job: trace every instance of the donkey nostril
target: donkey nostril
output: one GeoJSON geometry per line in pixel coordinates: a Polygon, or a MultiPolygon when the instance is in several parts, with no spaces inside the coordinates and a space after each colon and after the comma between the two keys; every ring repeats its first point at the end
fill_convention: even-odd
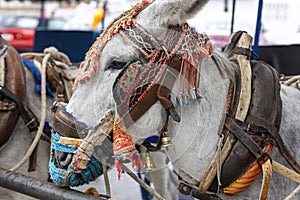
{"type": "Polygon", "coordinates": [[[68,153],[61,152],[55,151],[54,150],[54,155],[56,160],[56,164],[57,164],[59,168],[66,169],[71,162],[72,160],[72,154],[68,153]]]}

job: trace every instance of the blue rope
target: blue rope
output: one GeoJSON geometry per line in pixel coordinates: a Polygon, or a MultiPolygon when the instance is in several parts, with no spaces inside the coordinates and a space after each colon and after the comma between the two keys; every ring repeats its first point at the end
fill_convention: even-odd
{"type": "Polygon", "coordinates": [[[69,145],[64,145],[59,143],[59,139],[62,137],[57,134],[56,135],[53,131],[52,136],[51,146],[52,150],[68,153],[74,153],[77,149],[78,147],[77,146],[69,145]]]}
{"type": "MultiPolygon", "coordinates": [[[[87,168],[80,173],[76,173],[74,169],[69,165],[67,169],[63,169],[56,166],[55,165],[55,159],[52,154],[52,157],[49,163],[49,170],[51,179],[55,182],[62,185],[75,186],[79,186],[90,182],[94,180],[98,177],[103,174],[103,172],[102,163],[97,160],[93,155],[87,166],[87,168]]],[[[60,144],[58,140],[62,137],[54,132],[52,132],[51,148],[52,148],[51,152],[53,151],[57,151],[66,153],[70,153],[72,154],[77,150],[78,146],[74,145],[68,145],[60,144]]]]}
{"type": "MultiPolygon", "coordinates": [[[[35,89],[34,87],[35,92],[41,92],[41,74],[38,69],[34,64],[34,63],[29,60],[25,58],[22,58],[22,63],[23,61],[24,66],[30,70],[34,78],[35,82],[35,89]]],[[[50,88],[48,83],[46,83],[46,92],[50,97],[54,98],[54,94],[50,88]]]]}

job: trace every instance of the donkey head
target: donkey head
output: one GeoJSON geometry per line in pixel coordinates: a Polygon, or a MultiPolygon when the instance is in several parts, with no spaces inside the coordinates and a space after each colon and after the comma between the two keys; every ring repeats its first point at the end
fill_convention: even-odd
{"type": "MultiPolygon", "coordinates": [[[[166,53],[170,60],[176,44],[172,44],[167,47],[165,38],[169,33],[170,40],[179,41],[176,34],[180,37],[183,31],[186,31],[182,27],[186,20],[190,18],[195,14],[206,4],[208,0],[180,0],[156,1],[146,0],[139,3],[130,10],[125,12],[112,22],[97,40],[87,54],[84,62],[81,67],[81,71],[78,75],[75,85],[76,89],[67,107],[67,111],[71,113],[78,119],[84,122],[89,126],[94,126],[98,124],[100,118],[106,110],[114,109],[116,101],[119,104],[124,101],[123,97],[127,95],[116,92],[120,87],[124,93],[127,91],[133,93],[137,93],[136,88],[121,87],[129,82],[133,84],[134,81],[129,79],[144,79],[144,85],[148,85],[152,82],[159,82],[160,77],[146,79],[141,72],[150,67],[149,62],[155,63],[159,61],[158,54],[158,50],[166,53]]],[[[141,135],[145,136],[155,133],[163,126],[164,110],[160,103],[156,102],[138,119],[134,119],[135,123],[129,127],[132,137],[141,135]]],[[[137,101],[141,97],[137,95],[134,97],[128,97],[127,101],[137,101]]],[[[125,104],[131,103],[133,107],[139,103],[133,102],[125,102],[125,104]]],[[[160,65],[166,64],[160,61],[160,65]]],[[[129,105],[123,107],[129,109],[129,105]]],[[[138,141],[138,137],[133,139],[138,141]]],[[[154,73],[159,73],[158,70],[154,73]]],[[[135,84],[134,87],[139,87],[135,84]]],[[[138,86],[143,88],[143,85],[138,86]]]]}

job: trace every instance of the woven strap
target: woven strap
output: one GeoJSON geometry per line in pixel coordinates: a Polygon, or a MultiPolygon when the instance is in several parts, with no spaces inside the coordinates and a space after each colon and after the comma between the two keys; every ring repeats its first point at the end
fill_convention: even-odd
{"type": "Polygon", "coordinates": [[[76,173],[74,169],[69,164],[66,169],[61,168],[57,163],[60,163],[56,159],[56,153],[64,153],[68,155],[72,156],[73,154],[78,148],[81,141],[78,139],[63,137],[54,132],[52,133],[51,148],[51,159],[49,163],[49,171],[51,178],[55,184],[62,186],[79,186],[90,182],[94,180],[103,173],[102,165],[93,155],[91,158],[85,169],[79,173],[76,173]]]}

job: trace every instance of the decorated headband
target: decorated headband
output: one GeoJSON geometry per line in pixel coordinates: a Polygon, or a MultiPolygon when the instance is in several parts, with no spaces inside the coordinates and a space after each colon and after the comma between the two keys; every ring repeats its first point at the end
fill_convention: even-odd
{"type": "Polygon", "coordinates": [[[99,67],[99,63],[98,62],[101,55],[103,49],[109,40],[121,30],[127,29],[132,23],[132,21],[137,14],[142,10],[155,1],[156,0],[143,0],[142,2],[138,2],[135,6],[119,15],[115,20],[110,23],[107,28],[103,31],[90,48],[86,55],[84,62],[82,62],[80,66],[80,70],[77,75],[74,85],[75,90],[78,86],[79,82],[86,83],[90,81],[93,77],[97,71],[99,67]]]}

